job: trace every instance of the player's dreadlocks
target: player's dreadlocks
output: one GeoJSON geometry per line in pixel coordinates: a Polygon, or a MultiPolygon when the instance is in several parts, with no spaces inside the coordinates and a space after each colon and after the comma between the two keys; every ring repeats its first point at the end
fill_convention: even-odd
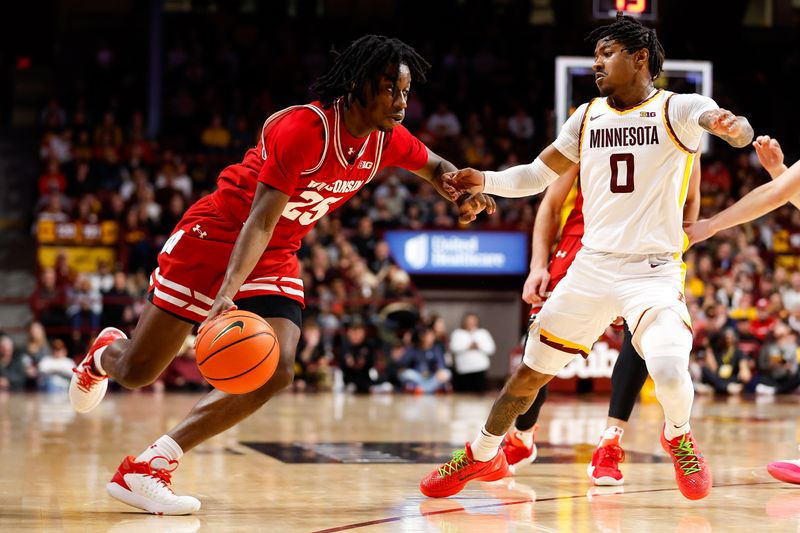
{"type": "Polygon", "coordinates": [[[618,12],[616,20],[612,24],[600,27],[590,33],[586,41],[594,43],[602,39],[613,40],[623,45],[625,51],[632,53],[644,48],[649,51],[649,71],[652,79],[656,79],[662,71],[665,56],[663,48],[657,37],[655,30],[644,26],[637,20],[631,17],[625,16],[622,12],[618,12]]]}
{"type": "Polygon", "coordinates": [[[388,66],[403,64],[408,65],[413,81],[422,83],[426,81],[425,74],[431,65],[411,47],[398,39],[377,35],[366,35],[353,42],[341,53],[332,52],[337,55],[334,64],[330,70],[315,81],[310,88],[319,98],[324,107],[330,107],[340,96],[345,96],[345,105],[349,105],[354,97],[364,106],[364,89],[367,82],[371,83],[373,91],[377,91],[380,77],[385,74],[388,66]]]}

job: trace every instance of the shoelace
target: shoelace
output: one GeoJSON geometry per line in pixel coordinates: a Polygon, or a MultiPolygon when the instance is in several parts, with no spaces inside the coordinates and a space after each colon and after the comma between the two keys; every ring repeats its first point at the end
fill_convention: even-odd
{"type": "Polygon", "coordinates": [[[91,375],[87,369],[80,369],[77,367],[72,369],[74,373],[78,375],[78,380],[77,384],[78,388],[86,392],[90,392],[93,387],[103,379],[97,379],[91,375]]]}
{"type": "Polygon", "coordinates": [[[620,447],[611,445],[601,447],[599,455],[598,465],[601,466],[616,468],[619,463],[625,461],[625,451],[620,447]]]}
{"type": "Polygon", "coordinates": [[[156,459],[167,459],[160,456],[152,458],[148,464],[150,471],[149,476],[153,478],[168,490],[174,494],[174,492],[171,487],[171,475],[178,466],[178,461],[169,461],[169,465],[173,467],[171,469],[165,468],[152,468],[152,462],[156,459]]]}
{"type": "Polygon", "coordinates": [[[672,451],[678,464],[683,471],[683,475],[688,475],[702,471],[701,470],[699,459],[693,448],[692,441],[686,438],[686,434],[684,434],[678,444],[675,446],[670,445],[672,451]]]}
{"type": "Polygon", "coordinates": [[[474,462],[467,455],[465,450],[457,450],[452,453],[453,459],[438,469],[440,477],[444,477],[451,475],[474,462]]]}

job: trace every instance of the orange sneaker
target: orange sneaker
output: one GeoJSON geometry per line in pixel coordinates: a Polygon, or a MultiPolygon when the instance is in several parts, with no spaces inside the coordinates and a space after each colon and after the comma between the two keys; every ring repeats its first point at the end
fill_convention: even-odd
{"type": "Polygon", "coordinates": [[[587,473],[594,485],[599,486],[618,486],[624,484],[624,478],[618,464],[625,461],[625,454],[620,444],[622,433],[622,429],[615,426],[607,428],[594,452],[590,463],[587,469],[587,473]]]}
{"type": "Polygon", "coordinates": [[[190,496],[176,496],[171,487],[171,475],[178,465],[178,461],[170,461],[164,457],[156,456],[148,462],[137,462],[133,456],[129,456],[124,459],[110,483],[106,487],[109,494],[116,499],[131,506],[157,515],[181,515],[190,514],[200,509],[201,505],[200,501],[190,496]]]}
{"type": "Polygon", "coordinates": [[[434,470],[420,482],[420,492],[429,497],[439,498],[451,496],[460,492],[469,481],[496,481],[506,476],[508,472],[508,466],[504,452],[501,448],[492,460],[482,462],[473,459],[469,441],[463,450],[457,450],[453,452],[453,457],[449,462],[434,470]]]}
{"type": "Polygon", "coordinates": [[[662,446],[672,459],[674,464],[676,480],[679,490],[687,499],[698,500],[707,496],[710,492],[712,485],[712,474],[703,457],[694,438],[690,432],[675,438],[668,442],[662,430],[661,435],[661,442],[662,446]]]}
{"type": "Polygon", "coordinates": [[[99,349],[104,347],[119,339],[127,339],[126,335],[122,331],[109,326],[101,331],[85,357],[73,370],[73,374],[69,388],[69,397],[72,407],[78,412],[84,413],[92,410],[98,405],[105,395],[108,384],[108,376],[95,373],[93,361],[94,355],[99,349]]]}
{"type": "MultiPolygon", "coordinates": [[[[534,462],[537,456],[538,452],[535,442],[532,442],[530,447],[526,446],[520,437],[521,431],[512,428],[505,436],[501,444],[501,448],[506,456],[509,474],[513,475],[516,471],[517,467],[525,466],[534,462]]],[[[532,436],[535,441],[535,435],[538,425],[533,426],[532,436]]]]}

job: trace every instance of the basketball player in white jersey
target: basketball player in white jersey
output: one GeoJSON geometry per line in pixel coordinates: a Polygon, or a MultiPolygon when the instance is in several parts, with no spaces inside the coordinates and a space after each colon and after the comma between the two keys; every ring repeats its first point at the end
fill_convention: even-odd
{"type": "Polygon", "coordinates": [[[614,23],[597,29],[587,39],[596,44],[593,68],[601,97],[580,106],[567,121],[557,139],[532,162],[495,173],[466,169],[443,177],[454,195],[468,191],[515,197],[536,194],[578,163],[584,200],[585,231],[581,249],[563,280],[555,289],[531,327],[523,361],[503,389],[478,437],[419,483],[422,493],[438,498],[458,493],[469,480],[497,480],[508,468],[499,444],[516,417],[529,407],[542,387],[577,355],[587,356],[594,341],[617,316],[624,316],[632,331],[634,348],[644,358],[666,418],[660,442],[673,460],[679,490],[688,499],[701,499],[711,491],[712,477],[688,426],[694,393],[688,367],[693,335],[683,294],[684,267],[680,257],[686,243],[682,227],[682,212],[694,156],[704,130],[719,136],[735,147],[745,147],[754,134],[747,120],[719,107],[712,99],[694,94],[674,94],[654,88],[653,81],[662,71],[664,53],[655,32],[631,18],[619,15],[614,23]]]}

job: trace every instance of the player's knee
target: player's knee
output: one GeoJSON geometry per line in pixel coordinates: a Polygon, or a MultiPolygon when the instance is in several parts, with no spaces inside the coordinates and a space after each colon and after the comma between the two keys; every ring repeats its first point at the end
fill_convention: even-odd
{"type": "Polygon", "coordinates": [[[663,392],[676,391],[680,390],[688,379],[690,382],[690,379],[685,359],[674,357],[665,357],[663,358],[656,358],[648,363],[648,369],[657,389],[663,392]]]}
{"type": "Polygon", "coordinates": [[[273,384],[274,389],[281,390],[288,387],[292,384],[294,377],[294,364],[287,364],[279,363],[275,373],[270,380],[273,384]]]}
{"type": "Polygon", "coordinates": [[[687,365],[692,345],[692,334],[677,312],[671,309],[664,309],[657,312],[657,316],[652,320],[641,334],[639,344],[646,361],[655,357],[671,357],[682,358],[687,365]]]}

